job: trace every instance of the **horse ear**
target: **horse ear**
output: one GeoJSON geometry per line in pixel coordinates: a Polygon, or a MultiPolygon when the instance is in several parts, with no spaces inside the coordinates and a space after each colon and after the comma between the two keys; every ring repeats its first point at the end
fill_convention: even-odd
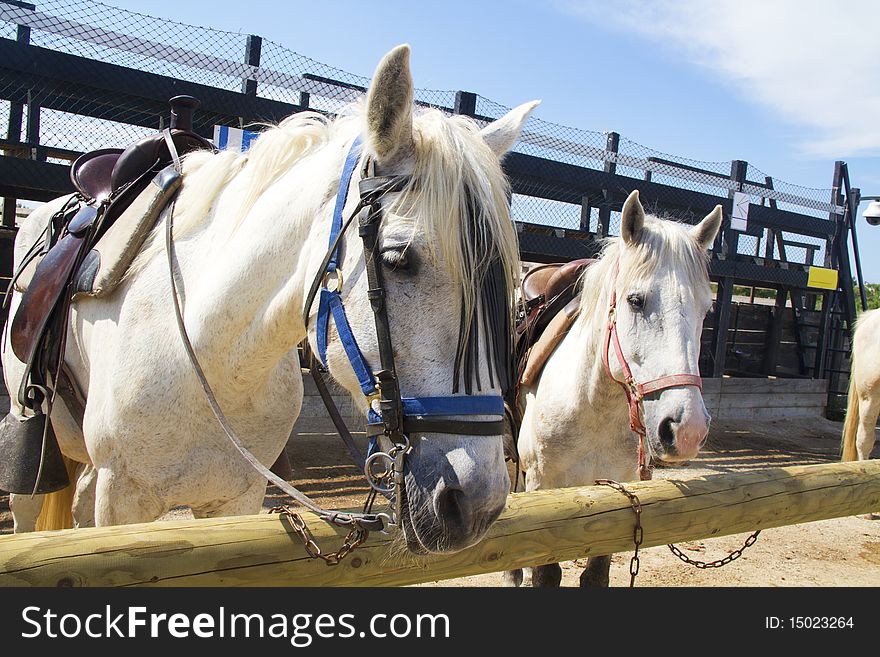
{"type": "Polygon", "coordinates": [[[645,214],[642,204],[640,203],[638,190],[634,190],[627,198],[623,206],[621,213],[621,236],[624,242],[631,245],[637,244],[644,224],[645,214]]]}
{"type": "Polygon", "coordinates": [[[704,249],[709,249],[712,245],[720,228],[723,216],[722,205],[717,205],[701,222],[690,229],[691,235],[700,246],[704,249]]]}
{"type": "Polygon", "coordinates": [[[496,155],[500,158],[511,149],[519,137],[524,122],[535,108],[541,103],[540,99],[522,104],[510,111],[502,117],[485,126],[480,132],[481,136],[496,155]]]}
{"type": "Polygon", "coordinates": [[[375,71],[368,93],[366,116],[369,141],[379,161],[387,162],[408,151],[413,147],[412,121],[413,85],[409,64],[410,47],[404,44],[395,48],[385,55],[375,71]]]}

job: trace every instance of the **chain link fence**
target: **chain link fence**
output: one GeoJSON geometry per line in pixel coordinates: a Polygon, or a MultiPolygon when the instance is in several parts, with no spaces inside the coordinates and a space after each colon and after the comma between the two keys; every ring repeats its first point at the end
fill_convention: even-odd
{"type": "MultiPolygon", "coordinates": [[[[241,94],[250,86],[255,96],[332,114],[361,97],[370,80],[309,58],[276,43],[242,34],[188,25],[87,0],[47,0],[31,4],[0,2],[0,38],[24,38],[32,45],[92,60],[241,94]]],[[[659,207],[648,208],[667,217],[692,223],[702,217],[703,211],[688,211],[687,190],[727,199],[732,190],[731,163],[698,161],[657,151],[621,136],[611,148],[608,134],[564,126],[530,117],[514,152],[596,171],[611,171],[624,178],[615,192],[627,192],[625,178],[662,184],[682,191],[682,200],[672,212],[659,207]]],[[[0,97],[21,99],[28,106],[52,105],[63,93],[65,111],[40,107],[36,139],[40,145],[56,150],[54,161],[65,161],[65,150],[72,153],[127,144],[163,125],[165,115],[134,102],[97,98],[84,87],[81,94],[67,82],[63,89],[45,85],[23,89],[20,75],[0,70],[0,97]],[[96,103],[102,105],[99,119],[93,116],[96,103]]],[[[514,218],[521,223],[545,228],[557,236],[598,231],[600,210],[609,203],[600,195],[579,195],[565,186],[536,177],[519,188],[512,201],[514,218]]],[[[825,241],[787,233],[781,239],[765,230],[760,235],[741,233],[737,250],[741,254],[783,259],[804,264],[823,264],[825,241]]],[[[772,201],[780,208],[827,220],[832,190],[806,188],[771,178],[750,164],[745,178],[753,187],[770,189],[789,200],[772,201]]],[[[456,91],[416,89],[416,103],[453,112],[456,101],[456,91]]],[[[479,121],[501,117],[509,108],[476,94],[473,113],[479,121]]],[[[619,230],[619,213],[611,211],[604,231],[614,236],[619,230]]],[[[243,116],[235,127],[254,125],[265,117],[243,116]]],[[[0,110],[10,115],[10,102],[2,101],[0,110]]],[[[751,202],[760,204],[771,202],[754,194],[751,202]]],[[[21,136],[9,134],[8,140],[17,142],[21,136]]]]}

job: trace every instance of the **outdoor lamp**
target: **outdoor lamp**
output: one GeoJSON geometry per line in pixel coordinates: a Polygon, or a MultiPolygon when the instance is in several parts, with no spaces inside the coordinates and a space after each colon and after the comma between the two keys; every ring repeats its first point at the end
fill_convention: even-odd
{"type": "Polygon", "coordinates": [[[870,203],[864,212],[863,215],[868,223],[873,226],[880,225],[880,196],[862,196],[860,200],[870,200],[870,203]]]}

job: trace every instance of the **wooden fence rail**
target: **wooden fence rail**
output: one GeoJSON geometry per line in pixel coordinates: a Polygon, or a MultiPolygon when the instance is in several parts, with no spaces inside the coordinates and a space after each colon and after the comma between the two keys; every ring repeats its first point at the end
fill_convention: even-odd
{"type": "MultiPolygon", "coordinates": [[[[276,514],[189,521],[173,521],[115,527],[44,532],[0,537],[0,586],[382,586],[405,585],[632,550],[633,513],[626,497],[607,487],[595,486],[511,494],[507,508],[480,544],[456,554],[414,558],[395,537],[376,534],[337,567],[308,558],[299,539],[276,514]]],[[[880,461],[777,468],[683,480],[658,480],[627,485],[642,498],[645,547],[870,512],[880,509],[880,461]]],[[[339,545],[343,534],[308,513],[303,514],[318,543],[330,550],[339,545]]]]}

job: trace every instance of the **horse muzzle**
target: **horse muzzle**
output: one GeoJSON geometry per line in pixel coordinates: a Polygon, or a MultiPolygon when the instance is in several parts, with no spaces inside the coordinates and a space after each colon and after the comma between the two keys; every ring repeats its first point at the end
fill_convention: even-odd
{"type": "Polygon", "coordinates": [[[422,469],[418,458],[408,460],[402,501],[400,522],[410,550],[416,553],[447,553],[459,551],[479,542],[504,508],[509,487],[509,481],[499,437],[497,455],[493,453],[489,463],[478,463],[469,458],[467,450],[460,448],[447,455],[445,462],[428,460],[423,462],[427,467],[422,469]]]}

